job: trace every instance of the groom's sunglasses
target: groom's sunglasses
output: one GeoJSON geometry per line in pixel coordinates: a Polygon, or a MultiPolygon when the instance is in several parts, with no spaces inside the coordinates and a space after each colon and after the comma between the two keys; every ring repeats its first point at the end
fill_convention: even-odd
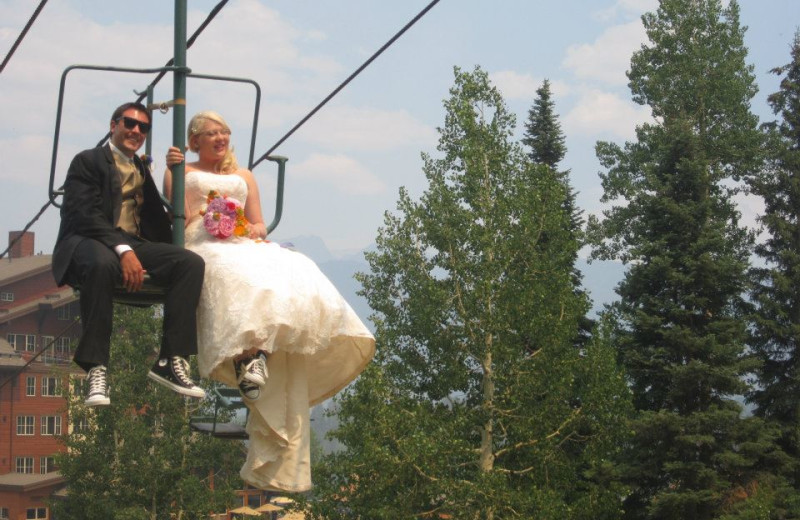
{"type": "Polygon", "coordinates": [[[119,123],[120,120],[122,120],[124,127],[128,130],[133,130],[138,124],[139,130],[142,134],[147,134],[151,128],[151,124],[149,123],[142,122],[133,118],[125,116],[116,119],[115,122],[119,123]]]}

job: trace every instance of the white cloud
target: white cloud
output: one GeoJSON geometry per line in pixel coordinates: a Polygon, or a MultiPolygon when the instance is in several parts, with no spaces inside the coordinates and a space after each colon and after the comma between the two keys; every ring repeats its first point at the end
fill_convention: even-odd
{"type": "Polygon", "coordinates": [[[313,153],[309,158],[293,167],[292,174],[296,178],[325,184],[334,187],[338,192],[354,195],[369,195],[381,193],[387,190],[385,184],[357,161],[343,154],[327,154],[313,153]]]}
{"type": "MultiPolygon", "coordinates": [[[[530,101],[534,99],[536,95],[536,90],[542,86],[543,79],[535,78],[529,74],[523,74],[512,70],[496,71],[490,74],[491,82],[500,90],[505,100],[523,100],[530,101]]],[[[551,91],[555,97],[568,95],[570,88],[566,83],[559,81],[551,81],[551,91]]]]}
{"type": "Polygon", "coordinates": [[[638,16],[649,11],[655,11],[658,6],[658,0],[618,0],[615,4],[608,8],[600,11],[596,14],[597,19],[605,21],[614,19],[620,16],[630,17],[631,15],[638,16]]]}
{"type": "Polygon", "coordinates": [[[567,50],[563,65],[581,79],[601,81],[611,85],[627,85],[627,79],[625,72],[629,69],[631,54],[641,46],[646,40],[646,35],[641,22],[637,20],[623,25],[619,25],[609,28],[591,44],[570,45],[567,50]]]}
{"type": "Polygon", "coordinates": [[[590,90],[581,95],[576,105],[563,119],[565,132],[569,134],[573,132],[592,135],[605,134],[625,139],[634,138],[636,125],[651,120],[649,108],[639,106],[625,100],[614,94],[597,90],[590,90]]]}
{"type": "Polygon", "coordinates": [[[337,150],[357,150],[380,151],[422,144],[427,145],[437,140],[437,135],[434,129],[420,122],[404,110],[396,110],[392,111],[369,108],[362,108],[336,106],[324,108],[298,132],[297,137],[321,147],[337,150]]]}

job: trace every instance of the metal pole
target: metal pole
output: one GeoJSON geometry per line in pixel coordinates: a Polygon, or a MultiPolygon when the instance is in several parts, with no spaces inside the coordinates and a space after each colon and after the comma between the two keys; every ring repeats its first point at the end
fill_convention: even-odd
{"type": "MultiPolygon", "coordinates": [[[[147,134],[145,148],[145,152],[147,156],[152,158],[152,142],[153,134],[152,127],[155,126],[151,124],[151,131],[147,134]]],[[[147,106],[149,107],[153,105],[154,93],[152,84],[149,84],[146,89],[147,101],[147,106]]],[[[152,124],[152,115],[151,117],[151,122],[152,124]]]]}
{"type": "MultiPolygon", "coordinates": [[[[186,141],[185,129],[186,111],[185,101],[186,95],[186,77],[187,71],[186,62],[187,12],[187,0],[175,0],[174,52],[174,64],[176,68],[173,74],[174,80],[173,98],[175,103],[173,109],[173,146],[178,147],[184,154],[186,141]]],[[[172,167],[172,196],[173,218],[173,244],[184,247],[185,239],[184,230],[186,217],[184,211],[185,183],[184,185],[185,161],[172,167]]]]}

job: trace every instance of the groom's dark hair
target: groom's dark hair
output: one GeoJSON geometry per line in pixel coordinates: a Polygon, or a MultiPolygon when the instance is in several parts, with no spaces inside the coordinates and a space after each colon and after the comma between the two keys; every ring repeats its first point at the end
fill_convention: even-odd
{"type": "Polygon", "coordinates": [[[112,115],[111,120],[116,122],[121,117],[123,112],[129,109],[133,108],[146,113],[149,121],[152,121],[151,112],[146,106],[139,102],[128,102],[121,105],[115,109],[112,115]]]}

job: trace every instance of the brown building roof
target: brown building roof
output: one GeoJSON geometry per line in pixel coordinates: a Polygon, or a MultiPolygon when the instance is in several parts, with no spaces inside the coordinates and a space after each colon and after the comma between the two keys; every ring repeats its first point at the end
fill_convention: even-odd
{"type": "Polygon", "coordinates": [[[22,357],[19,352],[15,351],[13,347],[8,342],[5,338],[0,338],[0,367],[5,366],[13,366],[20,367],[24,366],[26,362],[22,357]]]}
{"type": "Polygon", "coordinates": [[[18,258],[5,258],[0,261],[0,285],[10,283],[43,271],[49,271],[52,260],[52,255],[38,255],[18,258]]]}
{"type": "Polygon", "coordinates": [[[36,490],[41,488],[63,484],[67,480],[57,471],[44,474],[35,474],[9,473],[0,475],[0,491],[6,491],[27,492],[36,490]]]}

